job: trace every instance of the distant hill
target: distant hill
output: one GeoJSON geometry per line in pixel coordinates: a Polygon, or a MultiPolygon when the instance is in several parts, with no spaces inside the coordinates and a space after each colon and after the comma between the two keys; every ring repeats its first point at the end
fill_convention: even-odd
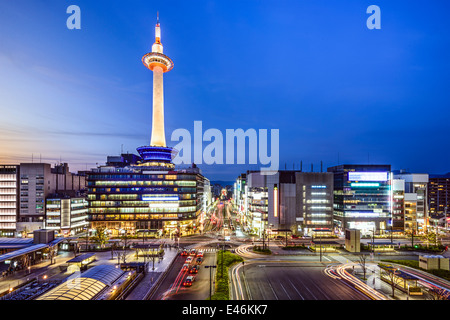
{"type": "Polygon", "coordinates": [[[449,173],[443,174],[429,174],[429,177],[432,178],[450,178],[450,171],[449,173]]]}
{"type": "Polygon", "coordinates": [[[234,185],[234,181],[223,181],[217,180],[219,181],[210,181],[210,184],[213,185],[218,184],[224,187],[228,185],[232,186],[234,185]]]}

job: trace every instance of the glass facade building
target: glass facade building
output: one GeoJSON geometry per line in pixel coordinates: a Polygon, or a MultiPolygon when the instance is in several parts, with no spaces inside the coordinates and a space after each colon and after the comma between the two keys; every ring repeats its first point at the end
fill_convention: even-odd
{"type": "Polygon", "coordinates": [[[131,234],[145,230],[159,231],[160,236],[163,232],[169,235],[178,234],[182,236],[197,230],[198,224],[197,219],[203,207],[203,187],[205,179],[198,168],[193,168],[169,171],[159,170],[154,171],[144,166],[135,166],[123,167],[98,167],[87,174],[89,219],[92,228],[102,225],[106,226],[113,234],[118,234],[122,230],[126,230],[131,234]]]}
{"type": "Polygon", "coordinates": [[[392,199],[393,195],[392,186],[392,174],[390,165],[341,165],[328,168],[328,172],[334,173],[334,200],[333,211],[334,225],[337,230],[342,233],[347,229],[360,229],[362,235],[372,235],[373,232],[382,233],[389,228],[390,231],[392,224],[392,199]]]}
{"type": "Polygon", "coordinates": [[[86,199],[82,197],[61,197],[57,195],[53,195],[46,199],[46,213],[45,228],[55,230],[60,234],[65,236],[78,234],[87,231],[84,229],[88,227],[87,216],[88,208],[86,199]]]}

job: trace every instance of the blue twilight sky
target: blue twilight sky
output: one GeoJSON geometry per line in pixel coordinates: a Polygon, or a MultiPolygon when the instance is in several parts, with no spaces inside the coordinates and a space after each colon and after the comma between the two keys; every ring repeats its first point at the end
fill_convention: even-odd
{"type": "MultiPolygon", "coordinates": [[[[160,14],[164,53],[171,57],[176,67],[164,77],[165,92],[166,138],[169,146],[171,131],[184,127],[193,133],[194,121],[203,121],[203,129],[216,128],[225,133],[225,129],[280,129],[280,169],[297,167],[302,160],[304,170],[319,169],[321,159],[325,168],[339,163],[390,164],[396,169],[408,169],[414,172],[444,173],[450,171],[449,112],[450,102],[450,25],[448,21],[449,1],[344,0],[288,1],[251,0],[233,1],[62,1],[30,1],[16,0],[0,2],[0,163],[16,163],[42,160],[49,163],[68,162],[72,170],[84,170],[105,162],[107,155],[136,151],[136,147],[149,144],[151,125],[152,73],[143,66],[140,58],[152,48],[157,10],[160,14]],[[367,7],[373,4],[381,8],[381,30],[370,30],[366,27],[367,7]],[[73,3],[81,8],[81,30],[68,30],[66,8],[73,3]]],[[[258,165],[199,165],[210,180],[233,180],[248,169],[256,169],[258,165]]]]}

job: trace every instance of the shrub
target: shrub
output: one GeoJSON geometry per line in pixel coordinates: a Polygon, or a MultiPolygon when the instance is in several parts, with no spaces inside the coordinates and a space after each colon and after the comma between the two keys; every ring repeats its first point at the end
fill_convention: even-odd
{"type": "Polygon", "coordinates": [[[232,253],[228,251],[219,251],[217,258],[216,281],[215,293],[212,295],[211,300],[229,300],[229,282],[228,271],[231,266],[236,263],[242,262],[244,260],[240,256],[232,253]],[[222,255],[223,257],[223,275],[222,272],[222,255]]]}
{"type": "Polygon", "coordinates": [[[263,249],[259,246],[254,246],[253,248],[253,252],[254,251],[260,254],[271,254],[271,250],[269,249],[263,249]]]}

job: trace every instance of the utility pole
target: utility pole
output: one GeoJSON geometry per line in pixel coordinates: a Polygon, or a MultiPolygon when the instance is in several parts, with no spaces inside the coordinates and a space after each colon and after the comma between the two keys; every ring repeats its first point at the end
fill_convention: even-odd
{"type": "Polygon", "coordinates": [[[322,235],[320,231],[320,237],[319,235],[320,242],[319,240],[320,246],[320,262],[322,262],[322,235]]]}
{"type": "Polygon", "coordinates": [[[391,223],[391,245],[393,242],[393,227],[391,223]]]}
{"type": "Polygon", "coordinates": [[[86,233],[86,250],[85,250],[87,253],[88,249],[88,242],[89,232],[88,227],[85,227],[86,233]]]}
{"type": "Polygon", "coordinates": [[[221,278],[223,278],[223,274],[224,258],[224,247],[225,245],[223,241],[222,243],[222,251],[221,255],[222,254],[221,269],[221,278]]]}
{"type": "Polygon", "coordinates": [[[210,289],[209,287],[210,291],[210,299],[211,301],[212,293],[212,270],[213,268],[217,268],[217,266],[212,265],[209,265],[205,266],[205,268],[209,268],[210,272],[210,287],[209,285],[210,289]]]}

